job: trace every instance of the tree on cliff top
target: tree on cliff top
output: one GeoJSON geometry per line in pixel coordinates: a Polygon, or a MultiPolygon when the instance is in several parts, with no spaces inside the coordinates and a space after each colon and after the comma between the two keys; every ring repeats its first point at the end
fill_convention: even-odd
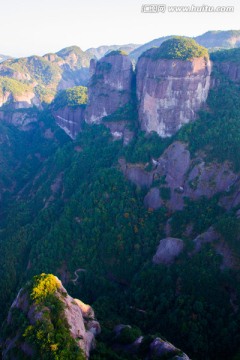
{"type": "Polygon", "coordinates": [[[145,57],[150,57],[154,60],[161,59],[168,59],[189,60],[194,58],[203,57],[208,59],[209,55],[208,54],[208,50],[202,46],[201,46],[194,40],[189,38],[181,37],[174,37],[162,43],[160,47],[151,49],[147,51],[142,55],[145,57]]]}

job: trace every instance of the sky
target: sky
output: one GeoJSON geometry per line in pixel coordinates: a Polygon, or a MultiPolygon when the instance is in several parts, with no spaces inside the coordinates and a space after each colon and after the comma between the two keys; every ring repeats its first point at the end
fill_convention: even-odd
{"type": "Polygon", "coordinates": [[[159,37],[169,35],[176,35],[197,36],[209,30],[240,30],[240,0],[156,0],[152,1],[146,0],[39,0],[0,0],[0,22],[1,26],[0,49],[0,54],[7,54],[15,57],[35,55],[42,55],[49,52],[55,52],[67,46],[76,45],[85,50],[91,47],[97,47],[101,45],[124,44],[133,43],[142,44],[159,37]],[[222,13],[216,12],[204,12],[200,13],[194,12],[181,12],[173,13],[168,11],[168,6],[187,6],[199,6],[203,5],[214,6],[234,6],[234,12],[226,12],[222,13]],[[165,4],[167,10],[163,13],[147,13],[141,12],[142,6],[148,4],[165,4]]]}

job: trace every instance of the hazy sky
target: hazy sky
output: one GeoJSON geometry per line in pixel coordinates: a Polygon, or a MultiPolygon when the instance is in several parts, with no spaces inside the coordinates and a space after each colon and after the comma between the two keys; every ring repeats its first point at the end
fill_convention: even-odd
{"type": "Polygon", "coordinates": [[[78,45],[84,50],[90,47],[96,47],[102,45],[133,43],[143,43],[162,36],[171,34],[192,36],[199,35],[209,30],[217,30],[240,29],[240,0],[166,0],[160,1],[138,0],[40,0],[0,0],[0,22],[1,26],[0,53],[16,56],[25,56],[35,54],[43,55],[48,52],[55,52],[66,46],[78,45]],[[140,12],[142,4],[190,5],[229,6],[234,6],[234,13],[168,13],[148,14],[140,12]]]}

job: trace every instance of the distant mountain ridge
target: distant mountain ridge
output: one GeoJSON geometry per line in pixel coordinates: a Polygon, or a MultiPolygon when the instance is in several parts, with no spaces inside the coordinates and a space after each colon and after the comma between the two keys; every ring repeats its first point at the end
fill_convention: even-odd
{"type": "Polygon", "coordinates": [[[136,49],[142,45],[132,44],[128,44],[126,45],[106,45],[100,46],[96,48],[90,48],[86,50],[86,53],[91,54],[89,55],[94,56],[98,59],[99,59],[111,51],[116,50],[125,51],[123,52],[129,53],[133,52],[136,49]]]}
{"type": "Polygon", "coordinates": [[[0,54],[0,63],[13,57],[11,57],[11,56],[0,54]]]}
{"type": "MultiPolygon", "coordinates": [[[[53,93],[78,81],[82,70],[87,71],[89,59],[81,49],[74,46],[61,50],[56,54],[5,61],[1,68],[2,99],[10,94],[0,112],[0,307],[0,322],[6,319],[0,331],[0,350],[3,360],[12,359],[83,360],[70,338],[69,330],[74,330],[74,339],[82,344],[89,326],[79,328],[83,321],[65,323],[67,311],[75,321],[77,308],[76,298],[92,305],[101,324],[102,331],[90,360],[188,360],[188,356],[196,360],[236,360],[240,358],[239,338],[240,316],[240,118],[240,47],[211,53],[209,62],[208,51],[191,39],[179,37],[165,41],[159,48],[151,48],[141,55],[135,68],[126,52],[114,50],[97,61],[91,60],[91,80],[87,89],[79,85],[58,93],[50,107],[41,102],[39,109],[26,109],[22,93],[52,91],[53,93]],[[67,291],[63,290],[57,279],[49,274],[57,274],[67,291]],[[23,285],[32,280],[29,287],[23,285]]],[[[95,321],[92,331],[97,334],[99,328],[95,321]]],[[[95,320],[83,316],[84,322],[95,320]]]]}
{"type": "MultiPolygon", "coordinates": [[[[134,44],[102,46],[84,51],[76,45],[64,48],[55,53],[48,53],[43,56],[33,56],[16,59],[9,58],[4,55],[0,55],[0,106],[8,106],[9,104],[15,108],[27,108],[35,106],[39,108],[52,101],[57,93],[62,90],[76,86],[86,86],[90,78],[90,63],[92,59],[98,60],[112,51],[122,51],[128,54],[131,60],[135,62],[141,54],[150,48],[155,46],[159,46],[165,41],[174,36],[165,36],[151,41],[141,46],[134,44]]],[[[232,48],[240,46],[240,30],[231,30],[227,31],[209,31],[204,34],[194,38],[199,44],[204,46],[211,50],[232,48]]]]}
{"type": "MultiPolygon", "coordinates": [[[[192,38],[196,41],[196,42],[203,46],[207,47],[209,49],[224,49],[238,47],[240,46],[240,30],[234,30],[222,31],[209,31],[201,35],[192,38]]],[[[141,46],[134,50],[130,53],[130,57],[135,60],[145,51],[155,46],[159,46],[165,41],[175,36],[174,34],[169,36],[161,37],[153,40],[141,46]]]]}

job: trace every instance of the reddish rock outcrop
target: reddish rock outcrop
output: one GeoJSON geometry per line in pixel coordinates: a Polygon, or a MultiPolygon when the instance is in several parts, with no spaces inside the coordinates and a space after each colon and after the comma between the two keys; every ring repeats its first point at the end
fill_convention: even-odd
{"type": "Polygon", "coordinates": [[[84,120],[85,106],[80,106],[76,108],[72,108],[67,106],[66,107],[58,109],[53,111],[53,115],[56,121],[57,125],[61,127],[72,139],[75,139],[77,135],[81,130],[84,120]]]}
{"type": "Polygon", "coordinates": [[[239,176],[233,172],[229,163],[225,162],[222,165],[215,162],[208,164],[200,157],[193,159],[190,158],[190,154],[186,144],[176,141],[168,147],[158,159],[152,159],[152,163],[155,168],[151,171],[145,171],[146,164],[128,164],[123,158],[119,161],[122,171],[128,180],[140,187],[150,188],[148,193],[145,198],[144,202],[146,207],[157,209],[163,205],[163,204],[172,210],[181,210],[184,206],[184,198],[187,197],[195,201],[203,196],[211,198],[218,193],[223,193],[220,199],[220,204],[228,209],[232,207],[236,206],[240,203],[239,182],[239,176]],[[165,189],[169,194],[168,198],[161,196],[165,189]]]}
{"type": "Polygon", "coordinates": [[[100,123],[103,117],[113,114],[117,110],[131,101],[131,90],[133,78],[133,70],[131,61],[126,55],[118,51],[114,51],[104,57],[96,63],[91,62],[91,71],[93,74],[90,81],[89,88],[89,99],[85,117],[87,123],[100,123]]]}
{"type": "Polygon", "coordinates": [[[151,49],[142,56],[138,61],[136,69],[137,77],[137,96],[139,103],[139,118],[141,129],[147,132],[156,131],[161,137],[166,137],[171,136],[179,130],[182,125],[188,123],[196,118],[196,113],[206,101],[210,85],[211,62],[202,57],[193,59],[189,61],[170,59],[155,59],[154,54],[157,49],[151,49]]]}

